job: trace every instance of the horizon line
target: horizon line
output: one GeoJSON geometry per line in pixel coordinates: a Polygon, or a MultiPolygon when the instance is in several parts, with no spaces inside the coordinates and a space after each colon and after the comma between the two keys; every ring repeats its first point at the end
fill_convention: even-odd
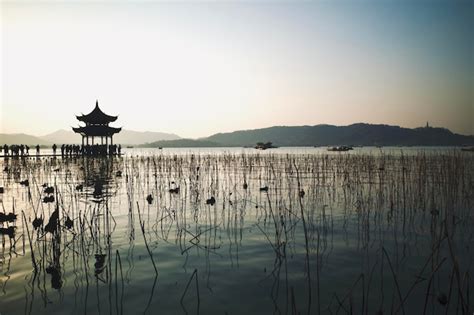
{"type": "MultiPolygon", "coordinates": [[[[307,124],[299,125],[274,125],[263,127],[254,128],[246,129],[238,129],[230,131],[222,131],[216,132],[206,136],[196,137],[183,137],[178,134],[174,132],[145,130],[145,131],[138,130],[125,128],[124,126],[121,127],[123,132],[124,130],[128,131],[144,133],[162,133],[176,136],[182,139],[193,139],[197,140],[205,138],[218,134],[224,134],[242,131],[252,131],[262,129],[266,129],[278,127],[310,127],[323,126],[344,127],[348,127],[354,125],[363,125],[382,126],[397,127],[405,129],[432,128],[446,129],[452,133],[465,136],[474,136],[474,134],[466,134],[454,132],[450,129],[446,127],[429,125],[428,121],[426,125],[423,125],[415,127],[408,127],[400,125],[384,123],[353,122],[355,123],[340,125],[335,124],[323,123],[311,125],[307,124]]],[[[56,130],[43,135],[39,135],[31,133],[19,132],[1,132],[0,134],[9,135],[25,135],[29,136],[40,137],[39,138],[48,136],[59,131],[74,132],[65,128],[60,128],[56,130]]]]}

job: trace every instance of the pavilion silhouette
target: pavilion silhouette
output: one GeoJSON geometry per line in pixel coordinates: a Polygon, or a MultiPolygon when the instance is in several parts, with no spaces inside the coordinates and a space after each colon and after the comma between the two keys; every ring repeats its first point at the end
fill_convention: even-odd
{"type": "Polygon", "coordinates": [[[85,126],[73,127],[72,128],[74,132],[80,134],[82,137],[82,147],[97,147],[99,143],[95,141],[96,138],[100,138],[100,148],[99,153],[112,154],[116,151],[110,149],[114,147],[113,140],[113,135],[120,132],[122,128],[117,128],[108,125],[117,120],[118,116],[112,116],[105,113],[101,110],[98,104],[98,100],[97,99],[95,107],[89,114],[77,116],[76,117],[79,121],[85,123],[85,126]]]}

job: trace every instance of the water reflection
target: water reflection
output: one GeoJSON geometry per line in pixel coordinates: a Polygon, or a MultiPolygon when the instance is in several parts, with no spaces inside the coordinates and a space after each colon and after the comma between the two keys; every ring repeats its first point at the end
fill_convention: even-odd
{"type": "Polygon", "coordinates": [[[472,216],[474,172],[472,155],[449,152],[428,155],[421,153],[409,155],[218,154],[132,156],[108,158],[33,159],[3,160],[1,185],[4,189],[0,219],[2,244],[0,309],[8,313],[60,313],[66,310],[75,313],[156,313],[157,309],[165,313],[292,313],[422,313],[467,312],[471,310],[472,290],[470,284],[472,253],[472,216]]]}
{"type": "Polygon", "coordinates": [[[76,186],[77,190],[83,191],[86,198],[91,198],[95,203],[100,203],[116,194],[117,189],[114,185],[114,179],[121,176],[121,171],[114,168],[115,158],[99,158],[97,159],[82,159],[82,163],[79,169],[79,175],[80,183],[76,186]]]}

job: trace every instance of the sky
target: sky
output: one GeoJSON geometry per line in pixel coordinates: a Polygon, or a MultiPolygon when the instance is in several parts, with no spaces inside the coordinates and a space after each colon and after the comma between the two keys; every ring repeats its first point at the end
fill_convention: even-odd
{"type": "Polygon", "coordinates": [[[389,124],[412,128],[425,125],[440,126],[462,134],[474,134],[474,1],[435,0],[273,1],[262,1],[169,2],[137,1],[59,1],[49,2],[1,1],[0,6],[1,47],[0,133],[21,133],[43,135],[79,124],[74,115],[91,112],[97,100],[105,113],[120,116],[113,126],[140,131],[155,131],[175,133],[182,137],[199,138],[216,133],[281,125],[310,125],[325,124],[346,125],[358,122],[389,124]]]}

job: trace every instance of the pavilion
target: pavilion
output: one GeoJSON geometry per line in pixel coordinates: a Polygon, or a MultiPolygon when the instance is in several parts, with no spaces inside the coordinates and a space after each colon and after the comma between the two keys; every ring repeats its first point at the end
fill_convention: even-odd
{"type": "Polygon", "coordinates": [[[118,116],[113,116],[105,114],[99,107],[97,100],[95,107],[90,113],[86,115],[76,116],[77,119],[85,124],[85,126],[73,127],[72,128],[75,133],[79,133],[82,137],[82,146],[89,145],[99,144],[94,141],[96,138],[100,138],[100,144],[101,145],[106,145],[106,149],[109,145],[109,137],[110,139],[110,145],[113,145],[113,135],[120,132],[122,128],[117,128],[109,126],[109,123],[113,122],[117,120],[118,116]],[[91,142],[88,142],[90,138],[91,142]]]}

